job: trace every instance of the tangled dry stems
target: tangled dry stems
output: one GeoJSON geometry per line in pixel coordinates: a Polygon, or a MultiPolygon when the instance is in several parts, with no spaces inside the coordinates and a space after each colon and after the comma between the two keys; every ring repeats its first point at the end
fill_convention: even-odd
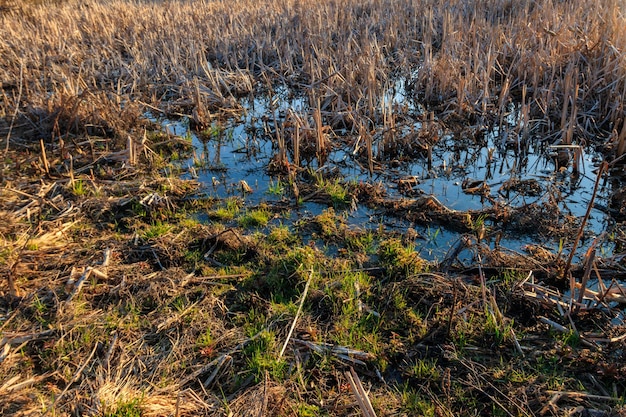
{"type": "Polygon", "coordinates": [[[138,117],[154,106],[171,113],[188,114],[201,124],[214,117],[217,110],[237,108],[235,97],[252,93],[260,85],[281,83],[297,90],[308,89],[311,110],[318,107],[333,126],[391,133],[378,138],[381,149],[396,138],[394,121],[407,111],[400,108],[389,109],[380,99],[403,78],[409,93],[437,112],[440,120],[470,120],[480,117],[485,124],[501,123],[513,104],[519,106],[524,134],[552,135],[566,144],[601,139],[619,150],[623,137],[624,101],[626,93],[624,61],[625,18],[619,1],[533,2],[507,2],[499,0],[434,2],[376,1],[363,3],[319,1],[305,5],[292,1],[254,2],[240,0],[233,2],[205,1],[155,3],[149,2],[59,2],[48,7],[30,3],[6,3],[2,16],[0,81],[4,92],[0,100],[0,114],[11,116],[17,109],[18,123],[35,138],[54,139],[76,131],[122,137],[135,130],[138,117]]]}
{"type": "MultiPolygon", "coordinates": [[[[354,397],[341,370],[353,365],[363,374],[375,409],[382,415],[471,415],[475,414],[552,415],[590,412],[624,413],[613,401],[623,401],[623,326],[612,326],[606,313],[591,310],[570,324],[558,311],[562,307],[556,295],[535,282],[529,287],[486,284],[507,268],[522,269],[530,264],[550,279],[560,267],[554,256],[530,260],[489,250],[479,245],[468,245],[482,262],[460,271],[452,258],[446,274],[411,270],[418,262],[383,268],[364,252],[357,266],[349,253],[332,260],[305,246],[294,254],[263,246],[264,239],[233,228],[236,244],[227,243],[220,225],[192,225],[176,217],[176,212],[194,209],[188,197],[196,194],[196,186],[159,173],[154,141],[143,139],[151,126],[145,111],[188,117],[199,128],[242,111],[236,99],[283,85],[306,94],[309,110],[292,118],[320,158],[330,129],[346,129],[368,141],[368,160],[376,147],[380,156],[427,150],[437,134],[466,122],[477,129],[500,123],[516,105],[521,115],[515,134],[543,136],[550,142],[600,141],[612,157],[622,155],[626,143],[623,105],[626,95],[624,10],[618,1],[468,1],[271,2],[229,1],[147,2],[113,1],[3,2],[0,6],[0,131],[8,147],[2,169],[0,275],[8,277],[2,284],[1,412],[14,415],[65,414],[108,415],[137,406],[144,415],[247,415],[260,409],[268,415],[357,414],[354,397]],[[261,372],[252,372],[250,345],[262,342],[271,355],[292,324],[293,312],[277,304],[278,287],[292,303],[305,274],[284,261],[317,259],[317,278],[295,331],[301,343],[286,352],[287,372],[266,357],[261,372]],[[436,126],[428,137],[401,137],[402,128],[435,120],[381,100],[396,84],[401,79],[407,92],[436,116],[436,126]],[[371,330],[350,341],[372,349],[376,361],[361,366],[356,345],[328,349],[326,339],[339,340],[356,325],[371,330]],[[583,338],[583,348],[545,324],[559,321],[583,338]],[[336,282],[356,270],[372,271],[362,284],[336,282]],[[344,323],[343,306],[355,304],[354,321],[344,323]],[[247,328],[250,310],[265,317],[247,328]],[[88,184],[89,195],[79,195],[78,181],[88,184]],[[211,256],[192,261],[193,251],[211,256]],[[373,311],[383,317],[373,328],[373,311]],[[272,273],[279,276],[276,282],[265,281],[272,273]],[[386,363],[391,372],[377,375],[386,363]],[[262,269],[250,272],[248,261],[262,269]],[[226,272],[214,265],[228,263],[226,272]]],[[[468,213],[454,213],[430,200],[415,200],[425,221],[453,221],[469,233],[468,213]]],[[[420,260],[413,252],[404,256],[395,237],[387,242],[397,260],[420,260]]],[[[365,185],[358,192],[384,206],[382,191],[365,185]]],[[[343,229],[325,238],[333,243],[347,240],[350,232],[343,229]]],[[[529,226],[525,217],[516,215],[520,229],[529,226]]],[[[529,206],[527,218],[543,211],[529,206]]],[[[166,147],[179,142],[166,136],[166,147]]]]}

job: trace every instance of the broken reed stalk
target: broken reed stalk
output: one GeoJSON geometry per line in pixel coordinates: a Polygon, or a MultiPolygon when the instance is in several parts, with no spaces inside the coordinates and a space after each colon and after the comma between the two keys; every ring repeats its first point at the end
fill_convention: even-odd
{"type": "Polygon", "coordinates": [[[321,108],[321,103],[319,98],[317,98],[315,103],[315,107],[313,113],[313,117],[315,125],[316,135],[316,155],[318,162],[319,166],[323,166],[323,156],[325,152],[324,136],[322,123],[321,108]]]}
{"type": "MultiPolygon", "coordinates": [[[[518,133],[523,143],[526,143],[528,138],[529,132],[529,112],[530,106],[527,102],[527,86],[525,83],[522,88],[522,98],[520,116],[518,127],[519,128],[518,133]]],[[[518,144],[520,142],[518,139],[518,144]]]]}
{"type": "Polygon", "coordinates": [[[295,134],[293,137],[293,147],[294,161],[293,161],[295,166],[298,167],[300,166],[300,124],[298,120],[296,120],[295,123],[295,134]]]}
{"type": "MultiPolygon", "coordinates": [[[[510,87],[511,82],[508,74],[504,81],[502,86],[498,103],[498,111],[499,115],[498,130],[501,137],[504,142],[508,139],[508,124],[505,120],[507,116],[507,109],[510,87]]],[[[519,147],[519,139],[518,141],[518,149],[519,147]]]]}
{"type": "Polygon", "coordinates": [[[584,164],[583,147],[579,145],[574,147],[572,162],[572,170],[573,174],[579,174],[581,166],[584,170],[584,164]]]}
{"type": "Polygon", "coordinates": [[[257,417],[264,417],[267,409],[268,401],[268,390],[269,376],[269,372],[266,370],[264,375],[263,394],[261,406],[259,408],[258,412],[257,417]]]}
{"type": "Polygon", "coordinates": [[[478,260],[478,266],[482,297],[483,303],[483,308],[487,310],[488,304],[487,299],[487,295],[486,280],[482,267],[482,259],[480,255],[481,254],[477,254],[478,260]]]}
{"type": "Polygon", "coordinates": [[[617,149],[615,157],[618,158],[622,157],[626,152],[626,120],[624,120],[622,126],[621,130],[617,139],[617,149]]]}
{"type": "Polygon", "coordinates": [[[16,285],[14,275],[14,270],[18,263],[16,261],[9,270],[9,272],[7,275],[7,282],[9,289],[9,294],[14,297],[17,297],[19,292],[16,285]]]}
{"type": "Polygon", "coordinates": [[[583,235],[585,227],[593,207],[602,175],[608,170],[608,163],[604,160],[599,167],[591,198],[575,239],[563,273],[563,279],[567,279],[569,274],[570,286],[570,290],[573,298],[575,286],[574,278],[570,275],[571,264],[579,242],[583,235]]]}
{"type": "MultiPolygon", "coordinates": [[[[579,311],[583,301],[585,293],[586,286],[589,279],[595,261],[595,257],[596,253],[595,246],[592,246],[587,252],[585,256],[584,265],[584,270],[583,275],[579,289],[578,298],[577,296],[576,302],[573,307],[573,312],[575,315],[579,311]]],[[[570,295],[573,299],[574,296],[573,291],[570,295]]]]}
{"type": "Polygon", "coordinates": [[[362,384],[358,375],[351,366],[350,371],[345,371],[345,375],[348,380],[350,384],[351,389],[357,400],[358,405],[364,417],[376,417],[376,413],[362,384]]]}
{"type": "Polygon", "coordinates": [[[43,139],[40,139],[40,146],[42,157],[42,163],[45,171],[49,176],[49,163],[47,157],[44,143],[43,139]]]}
{"type": "Polygon", "coordinates": [[[560,126],[561,136],[561,143],[559,144],[566,145],[571,144],[567,140],[567,117],[570,103],[573,66],[571,62],[567,68],[565,75],[563,91],[563,100],[561,112],[560,126]]]}
{"type": "MultiPolygon", "coordinates": [[[[577,105],[579,85],[577,81],[575,81],[572,87],[573,91],[570,93],[571,101],[571,106],[570,117],[567,126],[565,144],[571,144],[573,139],[574,129],[577,123],[578,103],[577,105]]],[[[574,77],[578,77],[577,76],[578,71],[576,69],[574,77]]]]}
{"type": "Polygon", "coordinates": [[[395,136],[394,134],[395,130],[395,119],[393,111],[393,99],[388,100],[387,101],[385,97],[390,88],[385,88],[385,91],[382,92],[381,103],[381,110],[383,121],[382,131],[383,131],[382,137],[382,141],[381,145],[383,151],[393,148],[394,144],[395,136]]]}
{"type": "Polygon", "coordinates": [[[9,150],[10,139],[11,135],[17,115],[22,97],[24,77],[24,61],[20,59],[20,68],[19,81],[18,96],[14,111],[12,116],[7,135],[4,153],[7,155],[9,150]]]}
{"type": "Polygon", "coordinates": [[[293,332],[297,323],[297,321],[301,313],[310,285],[313,276],[313,272],[309,270],[309,276],[304,289],[300,302],[299,306],[291,326],[286,339],[282,348],[279,354],[279,360],[283,355],[291,338],[293,332]]]}
{"type": "Polygon", "coordinates": [[[133,138],[129,135],[127,137],[127,149],[128,157],[127,161],[130,166],[132,166],[136,165],[136,152],[133,138]]]}
{"type": "Polygon", "coordinates": [[[452,280],[453,292],[453,300],[448,319],[446,327],[446,333],[445,340],[450,340],[450,336],[453,322],[456,311],[458,299],[458,290],[457,285],[458,287],[457,279],[452,280]]]}
{"type": "Polygon", "coordinates": [[[286,156],[285,139],[283,129],[281,125],[279,125],[277,117],[275,111],[271,111],[274,113],[274,123],[275,131],[278,147],[278,161],[281,165],[281,166],[285,164],[287,160],[286,156]]]}
{"type": "MultiPolygon", "coordinates": [[[[285,140],[283,128],[283,124],[279,124],[277,113],[274,105],[275,101],[270,99],[270,110],[272,114],[273,118],[274,128],[278,149],[278,163],[282,166],[287,162],[286,155],[285,140]]],[[[270,85],[270,88],[269,86],[270,96],[273,95],[270,85]]]]}

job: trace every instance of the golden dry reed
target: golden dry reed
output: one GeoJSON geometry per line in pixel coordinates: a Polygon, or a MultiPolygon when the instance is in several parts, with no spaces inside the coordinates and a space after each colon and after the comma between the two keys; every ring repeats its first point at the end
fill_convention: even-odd
{"type": "Polygon", "coordinates": [[[566,145],[596,138],[615,141],[615,149],[624,152],[624,104],[626,100],[626,24],[623,0],[477,0],[334,0],[277,0],[179,1],[81,0],[24,2],[7,0],[0,6],[0,140],[8,137],[9,125],[19,125],[35,139],[56,140],[73,131],[123,138],[132,132],[138,118],[152,106],[167,112],[193,115],[200,126],[217,112],[237,108],[236,98],[252,93],[268,79],[309,95],[317,135],[317,152],[321,152],[321,124],[345,128],[356,135],[360,129],[389,129],[393,120],[384,101],[386,87],[401,79],[408,95],[435,112],[440,120],[490,120],[497,124],[513,104],[521,106],[524,135],[531,129],[566,145]]]}

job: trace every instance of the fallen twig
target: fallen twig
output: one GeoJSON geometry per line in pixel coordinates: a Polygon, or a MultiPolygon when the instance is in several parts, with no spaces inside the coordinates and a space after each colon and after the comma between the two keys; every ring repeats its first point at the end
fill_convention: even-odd
{"type": "Polygon", "coordinates": [[[360,365],[367,365],[364,361],[373,359],[375,357],[373,354],[345,347],[324,343],[317,344],[312,342],[298,339],[292,339],[296,342],[305,346],[319,354],[327,354],[329,353],[334,355],[341,359],[360,365]]]}
{"type": "MultiPolygon", "coordinates": [[[[608,170],[608,162],[603,161],[598,170],[593,192],[588,205],[587,210],[581,222],[579,230],[574,242],[563,272],[563,278],[567,279],[570,272],[571,264],[578,245],[582,237],[592,209],[593,208],[599,185],[600,180],[605,171],[608,170]]],[[[573,293],[574,289],[573,278],[570,277],[571,292],[573,293]]]]}
{"type": "Polygon", "coordinates": [[[565,391],[558,391],[546,390],[546,393],[550,395],[559,396],[560,398],[564,397],[571,398],[579,398],[586,399],[594,401],[608,401],[619,402],[624,399],[620,397],[613,397],[609,396],[599,395],[590,394],[585,392],[565,391]]]}

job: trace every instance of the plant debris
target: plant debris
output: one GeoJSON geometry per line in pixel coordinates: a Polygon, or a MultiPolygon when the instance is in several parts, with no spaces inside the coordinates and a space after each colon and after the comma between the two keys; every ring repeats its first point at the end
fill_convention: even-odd
{"type": "Polygon", "coordinates": [[[3,156],[0,171],[0,415],[185,416],[307,416],[328,415],[399,416],[626,416],[626,290],[623,164],[626,151],[625,82],[625,12],[620,2],[484,1],[315,1],[302,4],[291,1],[169,2],[0,0],[0,134],[3,156]],[[228,167],[208,155],[208,142],[233,142],[233,152],[254,159],[265,152],[272,181],[267,190],[244,177],[227,182],[228,167]],[[468,175],[458,181],[462,195],[482,201],[481,208],[457,209],[424,189],[426,181],[458,171],[468,175]],[[437,240],[416,227],[457,232],[458,237],[441,259],[428,259],[420,242],[437,240]],[[584,218],[562,204],[582,180],[596,181],[584,218]],[[365,206],[372,217],[407,221],[411,228],[367,228],[347,220],[365,206]],[[592,208],[606,212],[611,224],[595,237],[586,226],[592,208]],[[528,178],[523,173],[536,151],[550,164],[544,177],[528,178]],[[500,245],[503,236],[522,236],[530,242],[521,253],[500,245]],[[426,175],[402,172],[401,168],[415,159],[424,163],[426,175]],[[230,124],[244,124],[246,142],[228,136],[230,124]],[[604,160],[595,172],[583,171],[593,146],[593,156],[604,160]],[[365,173],[358,181],[343,176],[346,165],[365,173]],[[465,167],[483,163],[485,176],[469,175],[465,167]],[[495,169],[511,172],[507,181],[492,180],[495,169]],[[249,111],[254,105],[268,107],[262,118],[249,111]],[[285,95],[295,104],[286,110],[277,105],[285,95]],[[258,203],[263,192],[277,197],[258,203]],[[595,199],[599,188],[610,198],[595,199]],[[541,244],[560,241],[559,249],[541,244]]]}

